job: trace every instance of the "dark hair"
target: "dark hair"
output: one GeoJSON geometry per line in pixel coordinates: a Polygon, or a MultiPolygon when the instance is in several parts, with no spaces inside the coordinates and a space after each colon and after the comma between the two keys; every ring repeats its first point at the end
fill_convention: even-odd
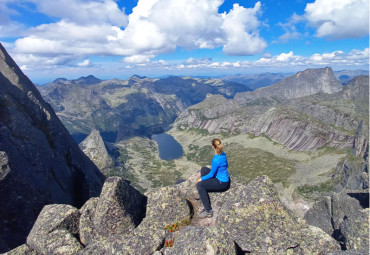
{"type": "Polygon", "coordinates": [[[212,140],[212,145],[215,149],[216,150],[216,154],[220,155],[222,153],[223,149],[223,145],[221,144],[221,140],[216,138],[212,140]]]}

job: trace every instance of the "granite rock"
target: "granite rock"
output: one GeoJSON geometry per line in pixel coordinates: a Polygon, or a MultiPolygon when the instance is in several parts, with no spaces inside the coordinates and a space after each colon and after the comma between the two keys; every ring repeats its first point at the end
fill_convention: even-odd
{"type": "Polygon", "coordinates": [[[216,219],[216,224],[226,230],[232,240],[236,242],[243,252],[250,252],[260,254],[276,254],[283,253],[289,250],[301,250],[307,252],[325,252],[340,249],[339,244],[333,239],[321,230],[318,235],[305,222],[299,220],[284,206],[280,200],[276,189],[270,179],[265,176],[260,176],[246,186],[240,185],[234,190],[230,189],[229,196],[226,197],[216,219]],[[315,242],[321,239],[319,236],[326,236],[321,242],[315,242]]]}
{"type": "Polygon", "coordinates": [[[227,234],[223,229],[217,226],[207,227],[202,227],[188,226],[183,228],[179,231],[174,234],[173,239],[173,247],[166,247],[162,249],[163,255],[172,255],[181,254],[185,255],[202,254],[229,254],[227,255],[237,254],[236,247],[233,241],[227,234]]]}
{"type": "Polygon", "coordinates": [[[38,255],[40,254],[36,251],[30,248],[30,247],[26,245],[28,244],[24,244],[16,248],[11,250],[11,251],[5,253],[2,255],[38,255]]]}
{"type": "Polygon", "coordinates": [[[96,207],[92,217],[92,222],[97,234],[102,236],[104,238],[117,234],[127,233],[131,229],[135,228],[141,221],[145,215],[146,202],[147,198],[123,179],[119,177],[109,177],[105,182],[100,196],[96,204],[96,207]]]}
{"type": "Polygon", "coordinates": [[[356,250],[369,249],[369,208],[360,211],[360,215],[357,217],[346,217],[341,224],[340,228],[342,235],[343,233],[346,249],[352,250],[356,250]]]}
{"type": "Polygon", "coordinates": [[[178,222],[190,220],[192,211],[189,203],[177,188],[173,186],[169,186],[150,191],[146,194],[148,198],[146,212],[146,216],[142,222],[141,227],[151,228],[155,228],[164,229],[165,226],[178,222]]]}
{"type": "Polygon", "coordinates": [[[69,205],[54,204],[52,205],[48,205],[44,207],[36,221],[30,233],[27,238],[27,245],[41,254],[75,254],[83,248],[83,247],[75,235],[79,233],[79,221],[80,213],[77,209],[69,205]]]}
{"type": "Polygon", "coordinates": [[[165,231],[158,229],[139,229],[141,228],[133,230],[129,233],[121,235],[117,235],[111,236],[107,239],[95,242],[88,246],[82,251],[77,254],[84,255],[99,255],[103,254],[126,255],[135,255],[152,254],[163,246],[165,235],[165,231]]]}
{"type": "Polygon", "coordinates": [[[88,200],[80,210],[81,215],[79,223],[79,231],[81,243],[85,245],[86,246],[94,242],[102,239],[95,229],[93,221],[93,216],[94,218],[95,211],[99,198],[93,197],[88,200]]]}
{"type": "Polygon", "coordinates": [[[99,195],[105,178],[99,170],[80,149],[72,137],[62,124],[49,104],[45,102],[35,86],[21,70],[0,43],[0,149],[1,153],[0,158],[1,169],[0,178],[0,252],[7,251],[25,243],[26,238],[42,208],[48,204],[69,204],[80,208],[90,197],[99,195]]]}

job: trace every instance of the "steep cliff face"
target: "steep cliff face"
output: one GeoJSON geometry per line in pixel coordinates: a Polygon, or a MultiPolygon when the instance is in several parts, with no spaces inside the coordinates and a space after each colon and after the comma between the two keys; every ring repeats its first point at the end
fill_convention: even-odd
{"type": "Polygon", "coordinates": [[[269,98],[274,97],[287,99],[298,98],[307,96],[315,94],[321,92],[325,93],[330,94],[341,91],[344,87],[337,81],[331,68],[327,67],[328,68],[316,69],[308,69],[286,78],[268,87],[258,89],[252,92],[248,92],[240,93],[235,96],[235,100],[240,104],[245,104],[249,101],[258,98],[269,98]]]}
{"type": "Polygon", "coordinates": [[[90,197],[99,195],[105,178],[98,169],[83,153],[57,117],[50,105],[45,102],[38,91],[32,83],[22,72],[0,43],[0,159],[2,167],[0,173],[0,253],[24,242],[26,237],[43,206],[52,203],[64,203],[79,207],[90,197]]]}
{"type": "Polygon", "coordinates": [[[369,86],[368,88],[369,80],[369,76],[359,76],[352,80],[344,90],[342,95],[345,100],[354,100],[357,111],[363,114],[362,120],[358,124],[354,138],[351,153],[339,163],[336,168],[333,177],[335,184],[335,190],[339,192],[344,189],[349,190],[359,190],[361,191],[369,189],[369,173],[368,164],[369,142],[369,125],[368,127],[369,119],[369,86]]]}
{"type": "Polygon", "coordinates": [[[312,69],[301,72],[274,85],[251,92],[237,94],[233,100],[228,100],[220,96],[214,96],[197,105],[190,107],[181,114],[176,121],[175,126],[180,130],[193,128],[206,131],[212,134],[225,132],[234,134],[243,133],[250,133],[256,135],[266,135],[272,139],[294,150],[309,150],[324,146],[339,148],[351,148],[353,141],[354,135],[361,120],[368,119],[368,108],[361,92],[368,89],[368,77],[359,79],[343,91],[339,91],[342,87],[337,81],[333,81],[333,75],[331,69],[317,69],[317,75],[312,69]],[[309,89],[310,80],[313,88],[309,89]],[[317,93],[312,95],[309,93],[317,93]]]}

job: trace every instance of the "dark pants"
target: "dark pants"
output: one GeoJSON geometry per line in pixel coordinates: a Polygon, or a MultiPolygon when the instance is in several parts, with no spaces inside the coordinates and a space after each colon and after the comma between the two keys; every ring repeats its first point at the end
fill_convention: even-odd
{"type": "MultiPolygon", "coordinates": [[[[230,181],[228,182],[222,182],[220,181],[216,178],[211,178],[204,181],[201,181],[197,183],[197,189],[205,210],[211,210],[210,198],[209,197],[208,192],[222,192],[227,191],[230,187],[230,181]]],[[[202,167],[201,170],[201,176],[203,176],[207,175],[210,171],[211,170],[207,167],[202,167]]]]}

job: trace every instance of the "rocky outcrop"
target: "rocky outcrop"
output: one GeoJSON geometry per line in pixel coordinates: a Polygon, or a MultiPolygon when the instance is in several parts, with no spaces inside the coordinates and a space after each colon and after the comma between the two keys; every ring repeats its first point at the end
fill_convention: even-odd
{"type": "Polygon", "coordinates": [[[99,199],[92,198],[81,208],[82,216],[80,220],[81,227],[80,230],[81,240],[86,246],[96,240],[106,239],[114,235],[127,233],[138,225],[145,216],[146,201],[146,197],[125,181],[118,177],[111,177],[106,180],[99,199]]]}
{"type": "Polygon", "coordinates": [[[87,155],[102,172],[104,172],[104,169],[110,166],[113,162],[112,158],[109,155],[99,131],[95,129],[91,131],[90,135],[83,140],[79,145],[79,146],[83,152],[87,155]]]}
{"type": "Polygon", "coordinates": [[[146,216],[141,225],[146,228],[158,228],[163,229],[167,225],[183,221],[190,220],[191,213],[191,209],[188,204],[184,196],[182,196],[179,190],[175,187],[168,186],[168,187],[161,188],[147,193],[148,202],[146,212],[146,216]]]}
{"type": "Polygon", "coordinates": [[[36,221],[27,239],[27,245],[41,254],[56,254],[60,255],[67,254],[75,254],[84,248],[75,236],[79,231],[79,220],[80,214],[77,208],[67,205],[55,205],[48,205],[44,207],[36,221]]]}
{"type": "Polygon", "coordinates": [[[363,202],[358,200],[362,197],[360,192],[355,194],[351,193],[342,192],[340,193],[334,193],[331,197],[327,197],[316,203],[314,205],[305,215],[305,220],[310,224],[318,227],[324,230],[328,234],[332,236],[338,240],[344,250],[359,250],[359,251],[368,249],[369,245],[369,238],[368,234],[369,224],[369,206],[368,202],[369,196],[364,193],[362,198],[363,202]]]}
{"type": "MultiPolygon", "coordinates": [[[[174,186],[157,189],[146,193],[147,201],[145,218],[137,226],[123,225],[126,220],[121,217],[116,217],[116,213],[105,210],[106,217],[110,217],[111,221],[106,225],[95,225],[94,219],[99,212],[98,203],[102,200],[116,200],[117,194],[123,188],[111,183],[125,183],[121,178],[107,178],[101,197],[90,199],[80,210],[64,205],[51,205],[44,208],[31,232],[27,240],[27,247],[30,251],[35,250],[41,254],[56,254],[60,251],[64,251],[68,254],[171,254],[243,254],[247,253],[258,254],[324,254],[341,250],[339,244],[329,235],[319,228],[309,225],[304,221],[294,216],[281,202],[276,188],[269,178],[265,176],[258,177],[246,186],[233,182],[231,187],[228,191],[221,193],[211,193],[211,199],[214,212],[214,216],[205,224],[206,219],[197,219],[200,200],[194,199],[194,188],[199,172],[195,174],[185,182],[174,186]],[[104,229],[121,230],[111,232],[107,235],[99,234],[104,229]],[[106,186],[113,186],[114,192],[106,192],[106,186]],[[79,233],[72,235],[76,230],[79,223],[79,233]],[[73,249],[66,250],[69,244],[73,249]],[[178,227],[172,227],[175,222],[178,227]],[[78,246],[83,243],[85,247],[78,246]]],[[[122,200],[129,204],[137,203],[138,199],[134,196],[123,195],[122,200]]],[[[352,236],[352,228],[347,228],[348,237],[352,236]]],[[[127,187],[124,189],[129,190],[134,188],[127,187]]]]}
{"type": "Polygon", "coordinates": [[[307,225],[295,218],[291,212],[285,208],[279,199],[277,191],[271,181],[263,176],[254,180],[245,187],[240,184],[234,192],[232,197],[230,192],[224,202],[216,220],[217,225],[222,226],[233,240],[239,245],[243,252],[249,252],[263,254],[278,254],[291,250],[295,253],[299,253],[308,254],[313,252],[323,253],[340,248],[337,243],[320,230],[315,229],[314,231],[307,225]]]}
{"type": "Polygon", "coordinates": [[[39,92],[32,83],[22,72],[3,47],[0,45],[0,167],[0,253],[23,244],[37,217],[44,205],[56,203],[70,204],[76,207],[82,206],[90,197],[99,195],[105,178],[98,169],[83,153],[55,114],[52,108],[44,101],[39,92]]]}
{"type": "Polygon", "coordinates": [[[368,134],[369,130],[368,126],[361,121],[359,125],[355,136],[351,153],[347,156],[340,162],[338,164],[333,175],[333,179],[335,183],[335,191],[339,192],[343,190],[353,190],[368,191],[369,189],[368,157],[369,146],[368,143],[368,134]]]}
{"type": "Polygon", "coordinates": [[[365,85],[370,83],[369,82],[369,78],[368,74],[367,76],[363,75],[365,76],[358,76],[354,77],[346,87],[344,87],[343,92],[343,98],[350,100],[357,100],[361,101],[368,102],[369,98],[369,95],[368,86],[365,85]]]}

